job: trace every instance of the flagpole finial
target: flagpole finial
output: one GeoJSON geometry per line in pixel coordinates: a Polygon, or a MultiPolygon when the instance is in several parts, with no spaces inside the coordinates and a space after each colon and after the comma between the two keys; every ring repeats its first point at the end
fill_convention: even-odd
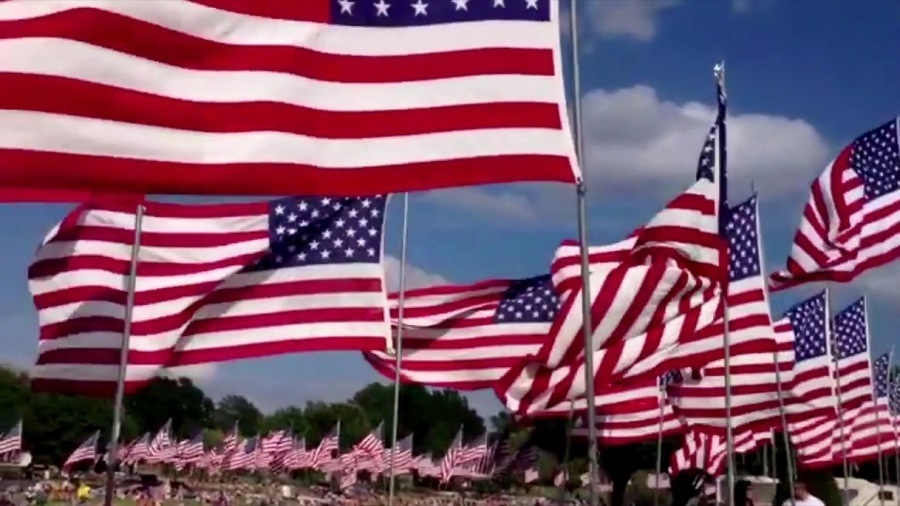
{"type": "Polygon", "coordinates": [[[713,72],[716,83],[723,96],[725,95],[725,64],[724,59],[714,66],[713,72]]]}

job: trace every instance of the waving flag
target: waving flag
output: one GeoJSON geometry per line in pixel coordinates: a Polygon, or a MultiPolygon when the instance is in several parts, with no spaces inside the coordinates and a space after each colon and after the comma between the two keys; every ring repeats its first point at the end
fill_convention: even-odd
{"type": "Polygon", "coordinates": [[[895,447],[897,439],[892,422],[889,401],[889,384],[890,354],[886,353],[876,359],[873,364],[873,391],[871,397],[865,400],[859,410],[852,413],[849,426],[851,438],[851,443],[854,460],[859,461],[876,457],[882,453],[886,453],[895,447]]]}
{"type": "MultiPolygon", "coordinates": [[[[146,202],[142,230],[125,389],[130,393],[158,375],[163,368],[304,351],[347,350],[384,350],[389,336],[382,256],[382,236],[385,202],[383,197],[336,198],[328,197],[297,197],[265,202],[202,206],[146,202]]],[[[29,270],[29,284],[40,319],[39,352],[32,379],[35,388],[102,395],[113,392],[118,376],[130,258],[134,236],[134,209],[112,204],[80,208],[68,216],[40,247],[29,270]]]]}
{"type": "MultiPolygon", "coordinates": [[[[596,314],[594,359],[596,391],[601,392],[615,382],[634,377],[654,377],[674,368],[695,363],[698,355],[715,359],[720,353],[721,345],[711,348],[710,343],[722,341],[695,339],[696,330],[712,324],[720,313],[722,281],[724,277],[723,244],[718,234],[718,185],[702,177],[690,188],[674,200],[637,234],[629,260],[605,270],[592,271],[591,300],[596,314]]],[[[568,354],[582,327],[580,313],[581,287],[565,300],[551,330],[550,351],[542,350],[538,359],[558,357],[560,366],[554,367],[537,361],[525,362],[510,371],[496,387],[497,393],[510,410],[520,414],[559,413],[567,411],[573,399],[576,403],[575,409],[584,410],[584,357],[568,354]]]]}
{"type": "Polygon", "coordinates": [[[785,406],[788,420],[791,441],[796,449],[798,464],[808,468],[832,465],[832,438],[837,420],[836,403],[834,384],[834,371],[829,340],[830,319],[827,293],[823,292],[793,306],[775,325],[776,333],[785,336],[794,345],[794,364],[788,386],[785,406]]]}
{"type": "MultiPolygon", "coordinates": [[[[492,387],[515,365],[538,352],[544,343],[559,304],[548,275],[518,280],[491,280],[463,286],[439,286],[407,291],[404,297],[404,316],[402,380],[434,386],[466,390],[492,387]]],[[[364,354],[367,361],[378,371],[393,380],[395,373],[395,356],[377,351],[364,354]]],[[[397,297],[393,294],[391,315],[395,325],[397,316],[397,297]]]]}
{"type": "Polygon", "coordinates": [[[844,148],[812,185],[810,198],[804,210],[785,269],[771,275],[772,289],[782,289],[806,282],[829,281],[847,282],[868,270],[888,263],[900,256],[900,229],[896,227],[897,217],[900,212],[900,141],[898,137],[898,118],[894,118],[857,138],[851,144],[844,148]]]}
{"type": "Polygon", "coordinates": [[[10,431],[0,436],[0,455],[12,453],[20,452],[22,448],[22,426],[23,422],[21,420],[13,426],[10,431]]]}
{"type": "Polygon", "coordinates": [[[841,416],[844,422],[843,430],[837,426],[833,435],[833,458],[839,461],[842,457],[842,448],[847,450],[848,457],[854,461],[858,456],[864,459],[872,457],[866,453],[859,454],[852,444],[852,433],[854,420],[861,415],[866,404],[871,402],[874,387],[870,354],[867,309],[865,299],[861,298],[835,315],[833,320],[834,348],[833,352],[837,361],[836,374],[839,380],[841,416]]]}
{"type": "MultiPolygon", "coordinates": [[[[762,272],[762,249],[758,203],[758,199],[754,197],[742,203],[729,208],[725,234],[729,247],[729,281],[726,298],[728,310],[731,356],[730,368],[731,380],[731,423],[737,426],[752,424],[756,426],[766,421],[777,423],[780,417],[779,389],[786,392],[785,382],[792,364],[789,353],[776,355],[783,360],[773,360],[773,353],[777,351],[765,282],[762,272]]],[[[692,427],[700,426],[724,430],[726,421],[724,360],[717,360],[703,367],[702,374],[699,378],[689,377],[668,387],[670,400],[678,413],[692,427]]],[[[715,326],[699,330],[697,338],[724,342],[724,328],[719,320],[715,326]]],[[[785,347],[792,352],[792,344],[788,342],[785,347]]]]}
{"type": "Polygon", "coordinates": [[[390,2],[323,0],[240,2],[225,0],[167,0],[162,9],[158,0],[67,0],[44,2],[0,2],[0,53],[9,56],[0,61],[0,159],[5,160],[0,185],[20,189],[112,191],[140,194],[219,194],[272,195],[299,193],[351,195],[398,192],[464,185],[533,180],[574,182],[578,176],[565,105],[557,0],[390,2]]]}
{"type": "Polygon", "coordinates": [[[68,457],[63,465],[63,468],[67,468],[74,464],[88,460],[95,460],[97,457],[97,448],[100,435],[100,431],[97,431],[74,450],[72,454],[68,457]]]}

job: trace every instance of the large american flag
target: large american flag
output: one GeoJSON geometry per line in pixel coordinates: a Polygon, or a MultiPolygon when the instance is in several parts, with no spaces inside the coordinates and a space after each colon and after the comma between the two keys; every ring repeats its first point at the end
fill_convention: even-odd
{"type": "Polygon", "coordinates": [[[886,264],[900,256],[900,234],[896,225],[897,215],[900,210],[900,141],[898,137],[898,118],[894,118],[859,137],[843,149],[812,185],[810,198],[804,210],[785,269],[771,275],[772,289],[781,289],[802,283],[816,281],[849,281],[867,270],[886,264]]]}
{"type": "MultiPolygon", "coordinates": [[[[404,317],[402,369],[401,378],[406,381],[464,390],[493,387],[513,366],[537,352],[545,342],[559,303],[548,275],[518,280],[491,280],[463,286],[438,286],[408,291],[404,297],[404,317]]],[[[390,378],[395,376],[395,357],[383,352],[365,353],[366,358],[375,369],[390,378]]],[[[397,294],[392,299],[392,321],[397,324],[397,294]]]]}
{"type": "Polygon", "coordinates": [[[861,407],[854,411],[849,425],[853,458],[858,461],[871,459],[896,447],[896,436],[891,417],[889,401],[889,385],[890,353],[885,353],[874,361],[872,370],[873,378],[873,389],[869,398],[865,400],[861,407]]]}
{"type": "Polygon", "coordinates": [[[66,460],[63,465],[63,468],[67,468],[74,464],[88,460],[93,460],[97,458],[97,448],[100,435],[100,431],[97,431],[78,446],[66,460]]]}
{"type": "MultiPolygon", "coordinates": [[[[696,330],[710,325],[720,315],[722,282],[724,277],[724,245],[718,234],[718,185],[702,177],[652,219],[637,235],[625,263],[592,270],[591,295],[595,323],[594,342],[594,374],[597,392],[601,392],[615,382],[634,377],[655,377],[670,369],[693,365],[702,357],[713,359],[721,357],[721,339],[696,339],[696,330]],[[673,255],[678,255],[679,262],[672,262],[673,255]]],[[[563,300],[561,309],[553,324],[547,346],[533,361],[527,361],[515,368],[494,388],[510,411],[530,415],[566,412],[574,399],[576,411],[585,409],[584,356],[570,353],[581,334],[582,323],[580,310],[582,291],[579,286],[563,300]]],[[[558,288],[567,282],[554,274],[554,283],[558,288]]],[[[556,261],[553,268],[565,263],[556,261]]]]}
{"type": "MultiPolygon", "coordinates": [[[[857,455],[852,443],[853,420],[860,415],[866,403],[872,400],[873,384],[866,305],[865,298],[861,298],[834,316],[833,323],[834,355],[837,361],[836,374],[840,395],[840,417],[843,421],[844,426],[835,428],[833,439],[833,453],[835,461],[842,459],[842,450],[846,450],[848,458],[854,459],[857,455]]],[[[862,454],[862,458],[871,457],[862,454]]]]}
{"type": "MultiPolygon", "coordinates": [[[[792,353],[779,353],[775,339],[765,281],[762,271],[762,250],[758,199],[753,197],[744,202],[729,208],[725,229],[729,250],[729,280],[727,295],[730,351],[731,399],[730,423],[736,427],[752,424],[757,427],[764,422],[778,422],[780,415],[779,390],[787,390],[783,384],[792,365],[792,353]]],[[[685,377],[683,381],[673,383],[669,388],[670,401],[689,426],[702,426],[723,430],[726,424],[725,387],[725,360],[717,360],[705,366],[700,377],[685,377]]],[[[696,338],[724,342],[722,319],[712,326],[699,330],[696,338]]],[[[785,351],[792,351],[792,343],[784,342],[785,351]]]]}
{"type": "Polygon", "coordinates": [[[22,427],[23,423],[21,420],[13,426],[9,431],[0,436],[0,455],[3,455],[11,453],[20,452],[22,448],[22,427]]]}
{"type": "MultiPolygon", "coordinates": [[[[229,360],[301,351],[385,349],[389,334],[382,262],[382,237],[385,197],[295,197],[265,202],[201,206],[148,202],[143,220],[126,381],[127,392],[145,384],[167,367],[229,360]]],[[[80,208],[68,216],[40,247],[29,270],[29,284],[38,312],[40,327],[39,355],[31,378],[36,387],[76,393],[110,394],[116,383],[123,329],[127,279],[134,233],[134,208],[113,203],[80,208]]]]}
{"type": "Polygon", "coordinates": [[[837,418],[831,349],[829,345],[830,320],[827,291],[793,305],[775,325],[776,336],[785,336],[794,346],[794,364],[787,384],[785,406],[791,441],[796,449],[798,463],[807,468],[832,465],[831,444],[837,418]]]}
{"type": "Polygon", "coordinates": [[[11,98],[0,108],[0,156],[4,161],[0,186],[161,194],[225,194],[266,195],[298,193],[355,195],[527,180],[575,181],[578,172],[565,109],[558,0],[436,0],[398,3],[381,0],[268,0],[262,3],[220,0],[63,0],[0,2],[2,25],[0,95],[11,98]]]}

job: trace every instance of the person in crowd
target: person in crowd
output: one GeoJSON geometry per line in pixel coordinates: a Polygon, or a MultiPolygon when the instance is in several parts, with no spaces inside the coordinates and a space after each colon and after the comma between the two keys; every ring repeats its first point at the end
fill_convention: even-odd
{"type": "Polygon", "coordinates": [[[806,481],[802,479],[797,479],[794,484],[794,495],[793,500],[789,498],[782,503],[782,506],[825,506],[824,502],[819,498],[811,494],[808,489],[806,481]]]}
{"type": "Polygon", "coordinates": [[[696,506],[705,504],[705,488],[707,480],[705,472],[699,469],[688,469],[678,473],[675,477],[671,484],[672,502],[672,506],[696,506]]]}
{"type": "Polygon", "coordinates": [[[751,484],[748,480],[740,480],[735,484],[734,493],[735,506],[755,506],[754,502],[750,496],[751,484]]]}

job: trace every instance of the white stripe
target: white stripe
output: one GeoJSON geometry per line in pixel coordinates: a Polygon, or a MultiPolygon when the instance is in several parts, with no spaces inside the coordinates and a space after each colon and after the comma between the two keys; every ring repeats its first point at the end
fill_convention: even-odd
{"type": "Polygon", "coordinates": [[[204,164],[249,163],[305,163],[324,168],[342,169],[504,155],[567,155],[564,131],[532,128],[478,130],[362,139],[323,139],[277,132],[204,133],[37,112],[2,110],[0,114],[0,148],[58,152],[83,155],[110,156],[143,160],[204,164]]]}
{"type": "MultiPolygon", "coordinates": [[[[523,102],[528,103],[555,103],[559,98],[555,76],[529,76],[487,75],[395,83],[347,83],[323,81],[301,76],[265,71],[215,71],[191,70],[133,57],[74,41],[30,38],[0,40],[0,72],[57,76],[122,88],[174,99],[203,103],[231,103],[272,102],[327,111],[344,111],[348,112],[408,110],[457,105],[523,102]]],[[[378,40],[391,39],[382,35],[378,40]]],[[[172,1],[165,4],[184,3],[172,1]]]]}

